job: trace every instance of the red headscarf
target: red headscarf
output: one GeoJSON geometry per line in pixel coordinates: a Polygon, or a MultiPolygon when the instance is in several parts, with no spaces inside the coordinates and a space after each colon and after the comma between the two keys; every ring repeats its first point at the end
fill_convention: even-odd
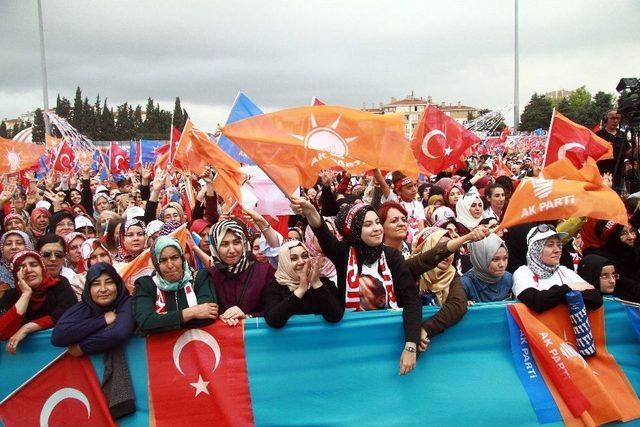
{"type": "Polygon", "coordinates": [[[28,257],[32,257],[37,260],[42,270],[43,279],[41,285],[36,288],[32,288],[32,295],[29,302],[29,307],[34,310],[36,310],[44,304],[46,296],[46,290],[59,284],[59,279],[55,279],[49,276],[47,272],[40,254],[34,251],[26,250],[17,253],[13,258],[11,263],[11,267],[14,278],[15,288],[21,294],[17,273],[18,273],[20,264],[28,257]]]}
{"type": "Polygon", "coordinates": [[[50,211],[42,207],[33,209],[31,213],[30,218],[30,226],[32,233],[34,237],[38,238],[45,234],[46,229],[47,225],[41,228],[36,228],[36,219],[37,215],[43,215],[50,219],[51,215],[50,211]]]}

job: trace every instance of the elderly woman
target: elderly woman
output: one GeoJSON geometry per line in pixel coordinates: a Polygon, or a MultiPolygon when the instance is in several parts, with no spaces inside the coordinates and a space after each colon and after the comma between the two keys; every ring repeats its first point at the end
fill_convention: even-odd
{"type": "Polygon", "coordinates": [[[27,228],[27,223],[24,215],[16,213],[12,213],[4,217],[4,231],[18,230],[26,232],[27,228]]]}
{"type": "Polygon", "coordinates": [[[339,242],[311,203],[301,198],[292,198],[292,207],[295,213],[304,215],[316,236],[323,251],[336,267],[339,293],[344,296],[345,307],[350,310],[359,310],[403,307],[403,320],[405,340],[400,359],[399,374],[404,375],[413,370],[416,362],[417,345],[420,340],[421,307],[415,284],[400,252],[392,248],[383,246],[383,229],[377,214],[371,206],[363,204],[345,205],[341,208],[336,218],[336,226],[345,239],[339,242]]]}
{"type": "Polygon", "coordinates": [[[495,234],[491,234],[482,240],[468,244],[470,260],[473,267],[462,276],[462,283],[468,299],[469,303],[500,301],[507,299],[511,296],[511,289],[513,285],[513,276],[505,270],[508,263],[508,252],[504,241],[495,234]]]}
{"type": "Polygon", "coordinates": [[[276,281],[269,284],[265,289],[265,320],[271,327],[282,328],[293,314],[321,314],[327,322],[337,322],[343,317],[344,307],[340,302],[340,298],[337,287],[326,277],[320,277],[319,269],[322,258],[314,262],[306,246],[299,241],[293,240],[282,244],[279,253],[279,262],[275,277],[276,281]]]}
{"type": "Polygon", "coordinates": [[[199,270],[194,279],[192,275],[180,244],[176,239],[168,236],[160,236],[155,241],[151,253],[151,259],[156,270],[153,275],[140,277],[135,281],[134,304],[134,313],[136,320],[143,332],[150,333],[161,332],[185,328],[202,326],[212,323],[218,316],[218,306],[214,295],[211,290],[213,289],[212,278],[208,270],[199,270]]]}
{"type": "Polygon", "coordinates": [[[239,220],[231,219],[229,220],[221,220],[212,227],[209,236],[209,241],[213,264],[210,270],[213,277],[213,281],[222,313],[220,317],[223,322],[231,326],[237,325],[244,317],[262,316],[264,311],[264,288],[274,280],[275,271],[270,264],[256,262],[250,247],[245,227],[239,220]]]}
{"type": "Polygon", "coordinates": [[[77,232],[73,232],[68,234],[64,237],[67,247],[67,264],[73,271],[77,273],[84,272],[84,266],[82,262],[81,254],[81,250],[80,250],[82,243],[86,240],[86,236],[81,233],[77,232]]]}
{"type": "Polygon", "coordinates": [[[0,239],[0,293],[15,287],[14,278],[11,269],[11,261],[16,254],[24,250],[33,250],[33,246],[27,234],[18,230],[5,232],[0,239]]]}
{"type": "Polygon", "coordinates": [[[48,233],[52,233],[64,238],[66,235],[75,231],[74,215],[70,211],[62,210],[55,213],[50,219],[48,229],[48,233]]]}
{"type": "Polygon", "coordinates": [[[146,237],[145,232],[145,225],[144,221],[136,218],[127,219],[123,226],[121,226],[119,234],[120,244],[118,247],[118,253],[116,257],[116,261],[121,262],[130,262],[141,253],[145,248],[146,237]]]}
{"type": "Polygon", "coordinates": [[[49,276],[41,258],[37,252],[28,250],[20,252],[14,256],[11,264],[16,288],[6,292],[0,300],[0,312],[5,312],[0,317],[0,340],[8,340],[7,351],[11,353],[15,353],[20,342],[30,333],[52,327],[60,318],[66,310],[77,302],[76,296],[66,281],[55,279],[49,276]]]}
{"type": "Polygon", "coordinates": [[[537,312],[542,312],[565,302],[565,294],[573,290],[581,292],[587,309],[597,309],[603,304],[601,293],[572,270],[560,265],[560,259],[562,251],[562,239],[566,237],[567,233],[557,232],[554,227],[547,224],[541,224],[532,228],[527,235],[527,264],[518,268],[513,275],[513,292],[515,297],[537,312]]]}
{"type": "Polygon", "coordinates": [[[43,207],[35,207],[31,213],[30,218],[30,229],[31,233],[35,239],[39,238],[45,234],[51,215],[48,209],[46,209],[43,207]]]}

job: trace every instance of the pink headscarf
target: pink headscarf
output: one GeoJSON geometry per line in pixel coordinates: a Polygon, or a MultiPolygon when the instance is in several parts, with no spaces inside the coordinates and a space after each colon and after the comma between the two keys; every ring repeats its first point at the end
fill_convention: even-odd
{"type": "MultiPolygon", "coordinates": [[[[307,226],[304,234],[305,242],[311,257],[314,262],[320,257],[324,257],[324,261],[320,270],[320,277],[332,277],[336,275],[336,269],[333,263],[326,257],[322,251],[317,248],[317,241],[314,245],[314,234],[310,226],[307,226]]],[[[325,221],[332,232],[336,234],[334,225],[332,221],[325,218],[325,221]]]]}

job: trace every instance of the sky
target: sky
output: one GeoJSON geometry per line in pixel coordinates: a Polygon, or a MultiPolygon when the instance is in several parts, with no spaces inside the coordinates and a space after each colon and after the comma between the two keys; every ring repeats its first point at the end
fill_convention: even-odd
{"type": "MultiPolygon", "coordinates": [[[[98,93],[111,107],[126,101],[144,106],[148,96],[170,111],[177,95],[199,129],[212,130],[224,123],[237,92],[242,91],[266,112],[309,104],[313,95],[328,104],[360,108],[408,95],[431,96],[435,102],[457,103],[482,108],[499,109],[514,102],[514,0],[396,1],[317,0],[221,1],[102,1],[42,0],[50,105],[54,105],[58,93],[72,100],[78,85],[92,102],[98,93]]],[[[562,88],[570,90],[585,85],[592,94],[601,91],[613,93],[620,77],[640,77],[640,1],[552,0],[519,0],[520,112],[534,92],[543,93],[562,88]]],[[[43,105],[37,0],[0,0],[3,34],[0,38],[0,119],[13,118],[43,105]]]]}

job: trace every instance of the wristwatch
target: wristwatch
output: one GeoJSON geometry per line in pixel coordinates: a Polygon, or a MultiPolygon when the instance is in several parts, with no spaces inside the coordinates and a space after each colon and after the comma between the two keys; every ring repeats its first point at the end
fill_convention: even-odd
{"type": "Polygon", "coordinates": [[[416,353],[416,348],[407,346],[407,347],[404,348],[405,351],[412,353],[416,353]]]}

